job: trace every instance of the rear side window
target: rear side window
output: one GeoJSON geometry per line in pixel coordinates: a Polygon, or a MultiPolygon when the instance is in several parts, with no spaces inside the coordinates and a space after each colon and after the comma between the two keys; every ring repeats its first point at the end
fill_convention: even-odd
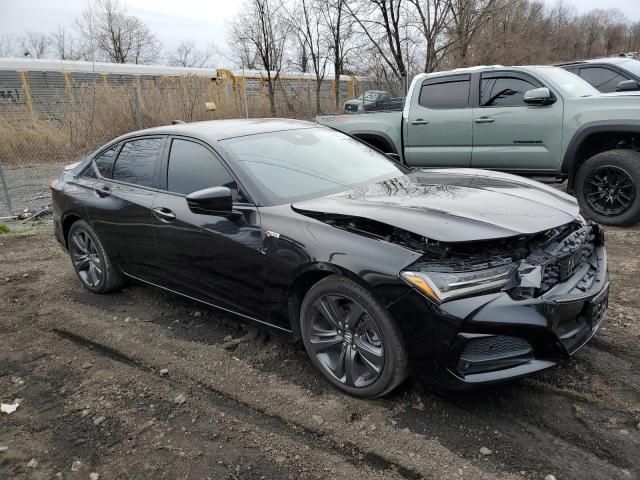
{"type": "Polygon", "coordinates": [[[124,144],[115,163],[113,170],[113,179],[124,182],[149,187],[154,187],[154,174],[164,140],[163,138],[146,138],[130,141],[124,144]]]}
{"type": "Polygon", "coordinates": [[[117,150],[117,146],[114,146],[100,155],[94,160],[97,168],[101,176],[107,178],[111,178],[112,174],[113,166],[115,158],[115,154],[117,150]]]}
{"type": "Polygon", "coordinates": [[[606,93],[615,92],[618,83],[629,79],[609,69],[598,67],[588,67],[580,69],[580,76],[600,91],[606,93]]]}
{"type": "Polygon", "coordinates": [[[469,101],[470,81],[466,79],[458,81],[453,81],[438,83],[432,83],[423,85],[419,99],[419,104],[425,108],[436,109],[459,109],[467,107],[469,101]]]}
{"type": "Polygon", "coordinates": [[[529,90],[537,88],[536,86],[529,82],[519,78],[501,77],[499,78],[483,78],[481,82],[481,106],[486,107],[510,107],[527,106],[523,100],[524,93],[529,90]]]}
{"type": "Polygon", "coordinates": [[[203,146],[191,141],[175,139],[172,142],[169,158],[167,176],[167,189],[172,192],[181,193],[186,195],[202,189],[218,186],[225,186],[232,190],[237,190],[237,186],[234,180],[216,156],[203,146]]]}

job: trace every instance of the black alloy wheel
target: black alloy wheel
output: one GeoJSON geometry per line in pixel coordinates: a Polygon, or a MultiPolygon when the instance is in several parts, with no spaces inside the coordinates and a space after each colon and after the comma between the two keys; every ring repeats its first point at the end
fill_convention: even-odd
{"type": "Polygon", "coordinates": [[[407,374],[407,355],[403,339],[398,327],[388,311],[366,287],[343,276],[330,275],[314,285],[305,295],[300,312],[300,331],[305,348],[312,362],[331,383],[348,394],[366,398],[381,396],[389,392],[403,381],[407,374]]]}
{"type": "Polygon", "coordinates": [[[76,271],[81,280],[88,286],[96,289],[102,280],[103,274],[103,268],[96,244],[85,230],[81,229],[76,229],[70,236],[70,253],[73,264],[76,271]]]}
{"type": "Polygon", "coordinates": [[[584,215],[600,223],[607,225],[624,226],[634,224],[640,220],[640,152],[626,149],[615,149],[597,154],[587,160],[579,169],[574,180],[575,194],[584,215]]]}
{"type": "Polygon", "coordinates": [[[67,237],[67,244],[73,267],[83,286],[95,293],[106,293],[124,286],[125,280],[119,269],[112,264],[97,235],[88,223],[83,220],[78,220],[71,225],[67,237]]]}
{"type": "Polygon", "coordinates": [[[623,169],[616,166],[606,165],[596,169],[587,177],[584,189],[586,201],[590,208],[599,214],[607,216],[612,216],[619,215],[625,212],[633,205],[637,192],[637,188],[632,177],[623,169]]]}
{"type": "Polygon", "coordinates": [[[353,299],[344,295],[328,294],[322,296],[314,302],[313,307],[315,311],[311,323],[309,342],[312,351],[319,362],[338,381],[350,387],[365,387],[371,385],[380,375],[384,366],[384,346],[380,332],[363,306],[353,299]]]}

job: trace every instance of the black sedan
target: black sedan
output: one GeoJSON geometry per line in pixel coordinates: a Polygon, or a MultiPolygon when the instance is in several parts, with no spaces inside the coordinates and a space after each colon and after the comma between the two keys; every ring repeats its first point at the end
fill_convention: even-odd
{"type": "Polygon", "coordinates": [[[71,166],[51,184],[56,238],[69,253],[80,282],[92,292],[105,293],[119,288],[126,279],[136,279],[276,329],[302,340],[312,362],[332,384],[350,394],[363,397],[384,395],[405,379],[410,365],[446,387],[458,388],[513,379],[550,367],[580,348],[597,331],[607,311],[608,276],[602,228],[581,218],[574,198],[536,182],[506,174],[472,169],[411,171],[354,138],[316,124],[290,120],[226,120],[168,126],[135,132],[115,139],[78,164],[71,166]]]}

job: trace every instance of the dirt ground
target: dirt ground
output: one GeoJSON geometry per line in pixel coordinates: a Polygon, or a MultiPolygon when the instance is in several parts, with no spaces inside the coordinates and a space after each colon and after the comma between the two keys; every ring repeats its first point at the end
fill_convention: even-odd
{"type": "Polygon", "coordinates": [[[301,346],[254,327],[241,324],[217,312],[136,283],[110,296],[94,295],[81,288],[68,259],[52,237],[50,220],[34,226],[18,225],[12,233],[0,235],[0,400],[4,403],[20,402],[15,413],[0,413],[0,478],[10,479],[116,479],[363,479],[546,479],[640,479],[640,274],[640,228],[607,230],[612,290],[609,318],[597,336],[568,363],[517,383],[464,394],[438,394],[422,382],[419,371],[389,397],[373,401],[357,400],[338,393],[312,369],[301,346]]]}

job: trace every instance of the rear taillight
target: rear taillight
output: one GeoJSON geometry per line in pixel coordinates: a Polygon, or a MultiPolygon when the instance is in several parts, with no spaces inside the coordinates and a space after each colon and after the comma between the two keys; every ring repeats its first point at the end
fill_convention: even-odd
{"type": "Polygon", "coordinates": [[[57,190],[57,188],[59,181],[58,179],[55,179],[50,182],[49,186],[52,191],[55,190],[57,190]]]}

